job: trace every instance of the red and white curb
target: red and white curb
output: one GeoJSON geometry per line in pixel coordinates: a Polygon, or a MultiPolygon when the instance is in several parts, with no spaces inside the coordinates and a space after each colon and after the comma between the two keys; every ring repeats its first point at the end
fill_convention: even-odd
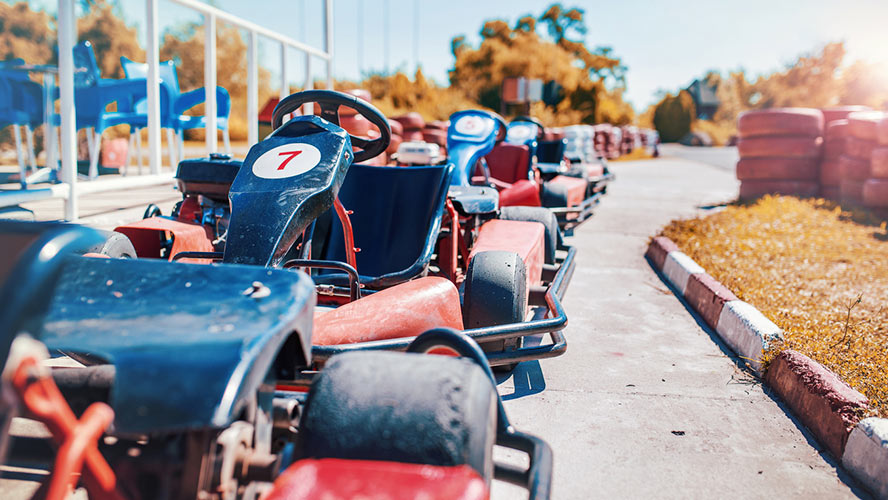
{"type": "Polygon", "coordinates": [[[832,455],[840,459],[847,470],[879,498],[888,500],[888,419],[876,418],[859,419],[869,407],[867,398],[846,384],[830,370],[800,353],[790,350],[781,351],[770,364],[766,373],[762,373],[761,360],[770,343],[781,338],[782,330],[753,306],[738,299],[730,290],[706,273],[704,269],[685,254],[668,238],[660,236],[651,240],[646,255],[651,264],[720,337],[733,350],[775,391],[832,455]]]}

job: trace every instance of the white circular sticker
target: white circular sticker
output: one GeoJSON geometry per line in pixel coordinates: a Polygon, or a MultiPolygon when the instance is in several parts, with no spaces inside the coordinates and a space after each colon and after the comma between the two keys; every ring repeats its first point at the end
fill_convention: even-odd
{"type": "Polygon", "coordinates": [[[529,139],[535,135],[535,125],[512,125],[508,130],[508,139],[513,140],[523,141],[529,139]]]}
{"type": "Polygon", "coordinates": [[[468,115],[458,119],[454,126],[455,131],[461,134],[473,136],[484,136],[490,133],[492,125],[491,120],[474,115],[468,115]]]}
{"type": "Polygon", "coordinates": [[[259,177],[267,179],[276,179],[287,178],[303,174],[313,169],[320,162],[321,156],[320,151],[312,145],[304,143],[297,143],[278,146],[265,152],[253,163],[252,170],[253,174],[259,177]]]}

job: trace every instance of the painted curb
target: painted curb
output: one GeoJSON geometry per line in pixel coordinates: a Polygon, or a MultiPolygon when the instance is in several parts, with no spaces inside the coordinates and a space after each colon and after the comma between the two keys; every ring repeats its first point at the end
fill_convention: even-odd
{"type": "Polygon", "coordinates": [[[831,371],[797,351],[784,350],[772,362],[766,374],[766,381],[793,411],[807,428],[811,431],[833,456],[842,457],[848,436],[860,419],[860,415],[869,407],[867,398],[846,384],[831,371]]]}
{"type": "Polygon", "coordinates": [[[650,262],[732,349],[775,391],[834,457],[839,457],[848,471],[881,499],[888,500],[888,419],[868,418],[858,422],[859,416],[868,406],[867,398],[846,384],[830,370],[798,352],[789,350],[782,351],[770,365],[766,374],[761,373],[761,358],[769,343],[782,338],[781,329],[751,305],[738,299],[730,290],[706,273],[704,269],[678,249],[677,245],[666,237],[658,236],[651,240],[646,255],[650,262]]]}
{"type": "Polygon", "coordinates": [[[671,251],[666,257],[662,270],[663,273],[671,284],[684,296],[690,275],[704,273],[704,269],[684,253],[677,251],[671,251]]]}
{"type": "Polygon", "coordinates": [[[842,460],[842,464],[859,480],[870,489],[879,499],[888,499],[888,419],[871,417],[863,420],[855,427],[848,438],[842,460]]]}
{"type": "Polygon", "coordinates": [[[717,281],[712,276],[705,274],[693,274],[688,282],[685,293],[686,298],[691,305],[703,318],[711,328],[716,329],[725,304],[739,299],[729,289],[717,281]]]}
{"type": "Polygon", "coordinates": [[[654,264],[657,269],[662,269],[667,255],[671,252],[678,251],[677,245],[668,238],[661,236],[652,238],[645,256],[654,264]]]}
{"type": "Polygon", "coordinates": [[[753,306],[740,300],[734,300],[725,303],[721,311],[715,330],[719,335],[737,354],[743,358],[747,365],[761,376],[761,360],[770,343],[780,339],[782,335],[781,329],[767,318],[753,306]]]}

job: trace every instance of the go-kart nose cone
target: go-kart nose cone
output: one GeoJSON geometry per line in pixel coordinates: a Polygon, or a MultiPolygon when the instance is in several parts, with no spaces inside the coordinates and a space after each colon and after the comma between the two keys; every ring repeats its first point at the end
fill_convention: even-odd
{"type": "Polygon", "coordinates": [[[466,136],[483,138],[488,136],[493,130],[495,123],[490,119],[475,115],[468,115],[459,118],[453,125],[454,131],[458,133],[466,136]]]}
{"type": "Polygon", "coordinates": [[[255,176],[266,179],[282,179],[301,175],[315,168],[321,160],[321,152],[315,147],[306,143],[294,143],[277,146],[265,152],[253,163],[252,171],[255,176]]]}

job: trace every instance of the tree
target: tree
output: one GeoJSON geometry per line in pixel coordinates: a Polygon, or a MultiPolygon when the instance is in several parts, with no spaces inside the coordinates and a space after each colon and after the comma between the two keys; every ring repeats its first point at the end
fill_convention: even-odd
{"type": "Polygon", "coordinates": [[[125,77],[120,61],[120,57],[126,57],[132,60],[145,61],[145,52],[139,44],[136,28],[127,25],[119,11],[119,5],[112,6],[107,0],[92,0],[84,3],[84,7],[88,9],[87,13],[77,21],[78,35],[80,41],[89,41],[92,45],[102,77],[118,79],[125,77]]]}
{"type": "Polygon", "coordinates": [[[52,49],[56,44],[56,30],[54,17],[43,11],[35,11],[30,8],[27,2],[22,1],[13,5],[5,3],[0,3],[0,60],[8,60],[18,58],[24,59],[27,63],[40,64],[52,63],[56,60],[52,49]]]}
{"type": "Polygon", "coordinates": [[[667,94],[655,107],[653,118],[653,123],[663,142],[676,142],[691,131],[691,127],[696,115],[693,99],[687,91],[682,90],[677,95],[667,94]]]}
{"type": "Polygon", "coordinates": [[[468,45],[463,36],[455,37],[450,45],[456,61],[449,74],[451,86],[485,107],[499,110],[501,103],[501,86],[504,79],[512,77],[538,78],[544,81],[555,81],[561,86],[563,99],[557,103],[534,103],[530,111],[538,118],[552,125],[596,122],[604,120],[620,123],[632,122],[634,114],[630,106],[622,100],[622,91],[609,90],[606,84],[607,78],[621,88],[623,67],[619,59],[611,56],[609,48],[599,48],[591,52],[580,39],[586,32],[582,10],[576,8],[566,9],[555,3],[537,18],[529,15],[520,17],[512,28],[503,20],[486,21],[480,30],[481,42],[476,48],[468,45]],[[544,27],[547,35],[539,34],[544,27]]]}

